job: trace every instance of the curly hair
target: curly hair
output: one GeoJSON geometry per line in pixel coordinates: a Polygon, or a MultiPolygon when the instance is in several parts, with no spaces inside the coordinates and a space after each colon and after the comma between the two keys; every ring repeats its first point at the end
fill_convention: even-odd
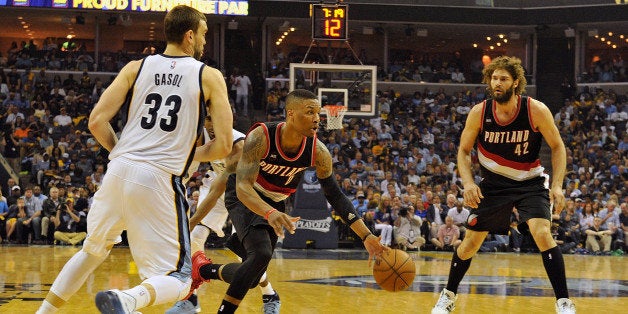
{"type": "Polygon", "coordinates": [[[488,90],[490,90],[490,84],[492,75],[496,69],[501,69],[506,70],[512,77],[514,81],[518,80],[519,82],[514,91],[515,95],[519,95],[525,92],[525,88],[527,85],[527,81],[525,77],[525,71],[521,64],[521,59],[514,57],[505,56],[501,56],[496,58],[489,64],[483,69],[483,78],[482,82],[488,85],[488,90]]]}

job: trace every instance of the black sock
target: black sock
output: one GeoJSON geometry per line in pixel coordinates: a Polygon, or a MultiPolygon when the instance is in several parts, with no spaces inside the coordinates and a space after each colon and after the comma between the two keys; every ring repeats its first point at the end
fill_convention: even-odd
{"type": "Polygon", "coordinates": [[[223,265],[221,264],[208,264],[201,267],[200,266],[199,272],[202,278],[206,280],[208,279],[212,279],[216,280],[216,279],[220,280],[220,279],[218,275],[219,268],[223,265]]]}
{"type": "Polygon", "coordinates": [[[457,294],[459,284],[463,278],[467,271],[470,266],[471,258],[464,260],[460,259],[457,254],[457,250],[455,250],[453,255],[447,284],[446,289],[457,294]]]}
{"type": "Polygon", "coordinates": [[[223,300],[219,309],[217,313],[224,314],[230,314],[235,313],[235,312],[238,307],[238,306],[225,300],[223,300]]]}
{"type": "Polygon", "coordinates": [[[221,280],[227,283],[231,283],[231,281],[236,271],[242,263],[231,263],[229,264],[210,264],[202,266],[199,271],[200,274],[203,279],[221,280]],[[222,267],[222,270],[219,269],[222,267]]]}
{"type": "Polygon", "coordinates": [[[543,263],[547,273],[549,279],[553,288],[557,299],[564,298],[568,298],[568,292],[566,282],[565,268],[564,261],[562,254],[558,246],[554,247],[554,248],[541,252],[543,263]]]}
{"type": "Polygon", "coordinates": [[[189,301],[196,307],[198,303],[198,298],[196,294],[192,294],[187,300],[189,301]]]}

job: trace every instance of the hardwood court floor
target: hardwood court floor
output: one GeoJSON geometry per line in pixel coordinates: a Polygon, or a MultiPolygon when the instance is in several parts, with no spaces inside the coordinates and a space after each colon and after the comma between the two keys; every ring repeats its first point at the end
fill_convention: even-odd
{"type": "MultiPolygon", "coordinates": [[[[364,250],[277,250],[269,268],[269,276],[273,286],[280,294],[282,302],[282,313],[370,313],[429,313],[446,281],[452,253],[421,252],[412,254],[417,267],[417,277],[409,291],[393,293],[379,290],[373,281],[364,250]]],[[[455,313],[554,313],[554,297],[539,254],[496,253],[477,255],[460,287],[455,313]]],[[[28,247],[4,246],[0,248],[0,313],[34,313],[42,301],[61,267],[79,248],[64,246],[32,246],[28,247]]],[[[565,255],[570,293],[580,313],[624,313],[628,307],[628,258],[611,256],[583,256],[565,255]]],[[[140,283],[139,276],[129,273],[130,254],[128,248],[114,248],[111,255],[88,279],[86,283],[60,313],[97,313],[93,300],[97,291],[112,288],[124,289],[140,283]]],[[[227,288],[225,283],[217,281],[202,285],[199,293],[203,313],[215,313],[227,288]]],[[[239,313],[261,313],[261,296],[259,288],[251,290],[241,305],[239,313]]],[[[234,262],[234,256],[228,249],[207,250],[207,254],[217,263],[234,262]]],[[[163,313],[170,304],[141,309],[142,313],[163,313]]]]}

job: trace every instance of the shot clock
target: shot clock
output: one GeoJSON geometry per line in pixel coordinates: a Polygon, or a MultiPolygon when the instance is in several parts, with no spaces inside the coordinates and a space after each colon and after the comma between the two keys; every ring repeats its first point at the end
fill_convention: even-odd
{"type": "Polygon", "coordinates": [[[342,4],[311,4],[312,36],[313,40],[348,40],[348,27],[347,23],[348,19],[348,5],[342,4]]]}

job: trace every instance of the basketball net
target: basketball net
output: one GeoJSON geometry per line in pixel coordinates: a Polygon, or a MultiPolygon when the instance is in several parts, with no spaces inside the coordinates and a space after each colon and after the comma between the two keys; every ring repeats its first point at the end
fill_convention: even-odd
{"type": "Polygon", "coordinates": [[[326,130],[339,129],[343,129],[343,118],[346,112],[347,107],[340,105],[327,105],[323,108],[325,108],[327,112],[327,117],[326,130]]]}

